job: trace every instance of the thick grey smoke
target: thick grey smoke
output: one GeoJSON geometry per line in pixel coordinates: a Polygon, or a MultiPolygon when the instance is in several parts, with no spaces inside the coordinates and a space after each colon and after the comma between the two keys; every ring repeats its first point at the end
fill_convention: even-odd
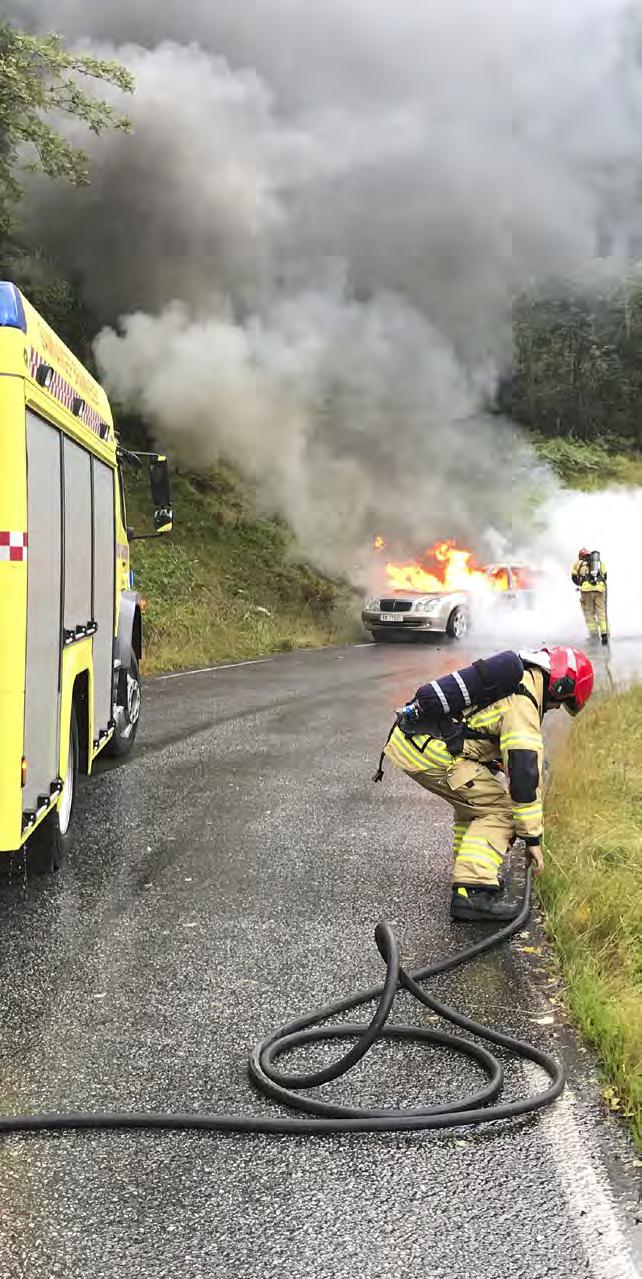
{"type": "Polygon", "coordinates": [[[485,555],[497,530],[512,542],[524,535],[533,484],[541,481],[515,431],[482,411],[510,351],[510,302],[522,287],[590,264],[616,215],[630,217],[637,169],[640,92],[626,31],[627,4],[613,0],[452,0],[448,5],[378,0],[259,0],[255,3],[97,0],[39,0],[39,20],[117,57],[134,70],[138,90],[128,107],[135,133],[98,139],[92,146],[93,183],[84,193],[48,192],[32,214],[107,322],[122,315],[121,328],[101,334],[96,351],[109,388],[124,402],[144,410],[158,436],[185,461],[228,460],[257,481],[261,501],[288,516],[303,548],[326,567],[354,573],[374,532],[418,548],[437,537],[463,536],[485,555]]]}

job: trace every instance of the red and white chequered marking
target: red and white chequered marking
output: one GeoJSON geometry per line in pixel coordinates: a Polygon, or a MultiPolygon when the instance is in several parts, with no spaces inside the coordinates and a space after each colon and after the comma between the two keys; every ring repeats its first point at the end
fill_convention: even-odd
{"type": "Polygon", "coordinates": [[[31,378],[35,379],[41,360],[39,353],[32,346],[29,351],[29,373],[31,378]]]}
{"type": "Polygon", "coordinates": [[[0,562],[24,562],[27,558],[28,536],[26,532],[0,531],[0,562]]]}
{"type": "MultiPolygon", "coordinates": [[[[73,412],[73,404],[78,395],[74,387],[65,380],[58,372],[54,371],[51,381],[46,389],[71,412],[73,412]]],[[[109,427],[101,418],[99,413],[85,402],[81,411],[78,416],[80,420],[99,436],[109,436],[111,432],[109,427]]],[[[29,353],[29,374],[35,380],[41,363],[45,363],[40,354],[35,348],[31,347],[29,353]]]]}

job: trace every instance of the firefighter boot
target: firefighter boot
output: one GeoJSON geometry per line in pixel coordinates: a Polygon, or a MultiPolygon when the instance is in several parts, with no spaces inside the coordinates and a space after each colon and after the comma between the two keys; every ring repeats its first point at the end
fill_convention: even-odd
{"type": "Polygon", "coordinates": [[[603,646],[608,646],[609,642],[609,637],[608,633],[603,633],[601,637],[601,641],[603,646]]]}
{"type": "Polygon", "coordinates": [[[500,889],[488,886],[453,885],[450,912],[451,919],[464,922],[471,921],[509,922],[516,918],[520,906],[511,906],[499,900],[500,889]]]}

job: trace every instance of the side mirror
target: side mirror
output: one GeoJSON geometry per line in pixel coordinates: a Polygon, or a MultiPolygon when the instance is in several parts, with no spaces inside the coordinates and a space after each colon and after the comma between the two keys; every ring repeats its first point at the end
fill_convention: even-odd
{"type": "Polygon", "coordinates": [[[149,464],[150,487],[154,511],[154,527],[157,534],[164,534],[171,533],[173,526],[173,517],[170,476],[167,459],[162,456],[158,456],[149,464]]]}
{"type": "Polygon", "coordinates": [[[122,509],[125,510],[122,476],[122,464],[126,463],[133,466],[136,471],[140,471],[143,457],[148,459],[151,496],[154,510],[154,533],[137,533],[128,526],[127,533],[129,542],[153,539],[172,532],[173,526],[173,517],[170,476],[167,458],[163,455],[147,452],[135,452],[125,449],[119,444],[117,454],[120,476],[122,509]]]}

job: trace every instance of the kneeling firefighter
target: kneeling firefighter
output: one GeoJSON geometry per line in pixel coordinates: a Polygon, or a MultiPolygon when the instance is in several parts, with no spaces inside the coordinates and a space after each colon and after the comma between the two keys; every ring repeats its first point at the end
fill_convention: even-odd
{"type": "Polygon", "coordinates": [[[592,664],[583,652],[569,648],[543,648],[535,652],[505,652],[420,687],[412,702],[398,712],[374,780],[381,780],[384,755],[426,789],[446,800],[454,810],[454,861],[451,915],[455,920],[512,920],[519,910],[501,902],[502,883],[499,874],[505,854],[517,838],[522,839],[537,876],[543,869],[542,841],[543,833],[542,784],[543,746],[541,723],[545,711],[564,705],[573,716],[583,708],[592,693],[594,678],[592,664]],[[505,772],[509,788],[497,776],[505,772]]]}
{"type": "Polygon", "coordinates": [[[571,577],[580,594],[580,601],[589,636],[593,639],[601,638],[602,645],[608,645],[609,639],[607,609],[607,572],[599,551],[591,551],[583,547],[578,554],[578,558],[573,567],[571,577]]]}

